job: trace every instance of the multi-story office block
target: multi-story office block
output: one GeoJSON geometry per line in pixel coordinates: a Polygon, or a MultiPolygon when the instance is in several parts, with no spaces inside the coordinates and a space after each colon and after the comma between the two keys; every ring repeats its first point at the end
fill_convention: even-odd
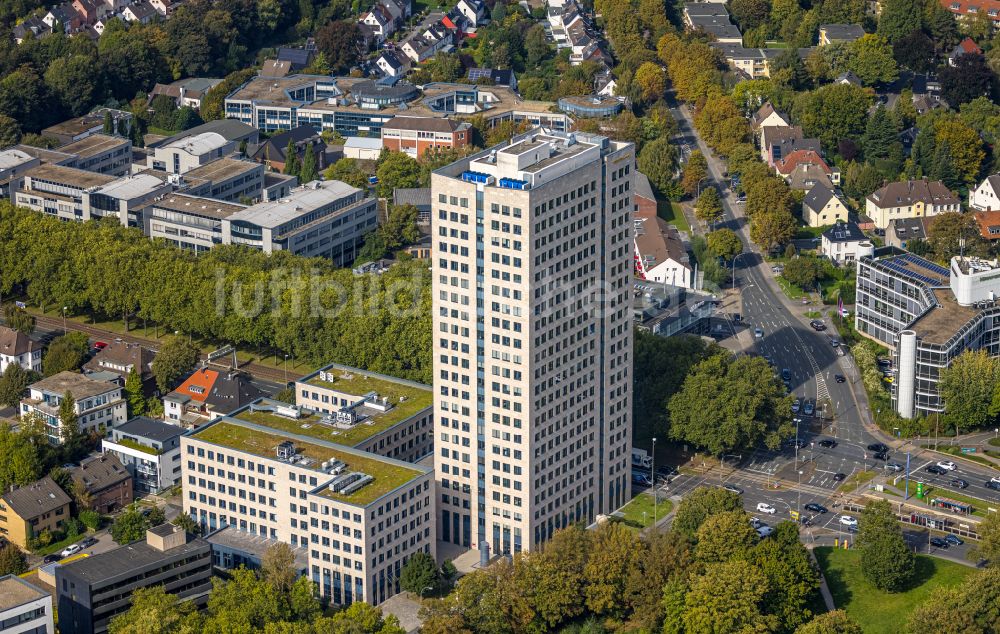
{"type": "MultiPolygon", "coordinates": [[[[188,170],[183,178],[191,182],[185,190],[192,195],[204,196],[215,199],[232,202],[243,201],[255,201],[261,198],[264,181],[264,166],[250,161],[224,157],[188,170]]],[[[179,185],[187,184],[182,181],[177,181],[179,185]]]]}
{"type": "Polygon", "coordinates": [[[60,406],[68,393],[73,399],[78,428],[81,433],[97,432],[101,429],[109,429],[126,421],[126,402],[123,397],[123,388],[115,383],[92,379],[76,372],[64,371],[41,380],[29,386],[29,397],[20,401],[21,417],[37,413],[45,423],[46,433],[53,444],[61,444],[63,422],[60,417],[60,406]]]}
{"type": "Polygon", "coordinates": [[[433,396],[430,386],[336,364],[331,364],[295,382],[296,404],[322,417],[329,418],[339,431],[333,431],[333,441],[384,456],[415,463],[431,452],[433,445],[433,396]]]}
{"type": "Polygon", "coordinates": [[[0,198],[11,198],[13,192],[20,188],[23,175],[26,171],[39,165],[41,161],[36,157],[32,156],[25,152],[14,147],[0,151],[0,198]]]}
{"type": "Polygon", "coordinates": [[[297,548],[308,548],[308,571],[321,596],[335,605],[346,605],[359,600],[376,605],[397,592],[399,574],[408,557],[419,551],[435,556],[433,472],[430,468],[402,462],[331,442],[339,431],[335,425],[304,413],[297,407],[270,401],[255,410],[246,410],[217,420],[181,436],[184,510],[210,531],[229,526],[246,535],[285,542],[297,548]]]}
{"type": "Polygon", "coordinates": [[[0,632],[7,634],[54,634],[52,600],[48,593],[13,575],[0,577],[0,632]]]}
{"type": "Polygon", "coordinates": [[[433,306],[435,421],[435,463],[439,487],[439,539],[473,548],[487,542],[495,554],[535,548],[560,527],[617,509],[629,499],[631,433],[632,229],[634,146],[594,135],[557,133],[537,129],[432,173],[434,254],[433,306]]]}
{"type": "Polygon", "coordinates": [[[137,589],[160,586],[168,593],[201,607],[206,603],[211,589],[212,557],[210,544],[200,538],[190,539],[181,528],[170,524],[163,524],[147,530],[145,540],[134,542],[113,550],[81,559],[56,567],[55,574],[60,633],[65,634],[104,634],[112,618],[130,609],[132,595],[137,589]]]}
{"type": "Polygon", "coordinates": [[[132,150],[131,143],[128,139],[102,134],[94,134],[57,148],[64,153],[73,155],[77,158],[69,165],[77,168],[93,172],[115,176],[124,176],[130,173],[132,161],[132,150]]]}
{"type": "Polygon", "coordinates": [[[73,220],[77,221],[88,220],[92,218],[89,208],[84,203],[84,198],[87,192],[106,186],[115,181],[113,176],[101,174],[62,165],[48,164],[41,164],[25,172],[22,177],[20,188],[11,193],[16,206],[28,208],[57,217],[63,221],[73,220]]]}
{"type": "Polygon", "coordinates": [[[1000,305],[995,301],[1000,293],[1000,263],[972,258],[953,257],[948,268],[888,246],[858,261],[856,314],[855,323],[857,331],[892,348],[895,373],[892,389],[893,406],[898,414],[907,418],[945,411],[947,405],[941,398],[939,386],[940,372],[966,350],[985,350],[990,356],[1000,356],[1000,305]]]}

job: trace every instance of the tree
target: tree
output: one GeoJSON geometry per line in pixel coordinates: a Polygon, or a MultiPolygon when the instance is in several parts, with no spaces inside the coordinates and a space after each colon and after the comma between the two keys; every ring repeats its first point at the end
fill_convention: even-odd
{"type": "Polygon", "coordinates": [[[967,350],[957,357],[949,367],[940,369],[939,387],[945,406],[944,420],[957,431],[976,429],[992,423],[1000,412],[1000,391],[996,390],[1000,382],[1000,360],[990,357],[985,350],[967,350]]]}
{"type": "Polygon", "coordinates": [[[8,327],[25,335],[29,335],[33,332],[35,325],[35,318],[23,309],[8,304],[4,309],[4,319],[8,327]]]}
{"type": "Polygon", "coordinates": [[[849,48],[848,67],[864,84],[869,86],[881,83],[890,83],[898,77],[898,71],[896,61],[893,55],[893,48],[883,36],[872,34],[865,35],[851,43],[849,48]]]}
{"type": "Polygon", "coordinates": [[[935,140],[938,148],[947,143],[952,166],[958,177],[968,185],[976,184],[986,154],[981,137],[977,131],[956,117],[950,116],[938,120],[934,125],[935,133],[935,140]]]}
{"type": "Polygon", "coordinates": [[[862,553],[860,562],[861,572],[872,585],[881,590],[889,592],[897,592],[903,590],[912,579],[915,569],[915,557],[904,539],[901,529],[888,501],[880,499],[867,504],[861,515],[857,543],[862,553]]]}
{"type": "Polygon", "coordinates": [[[285,160],[282,172],[287,175],[293,175],[298,176],[300,171],[300,165],[298,156],[298,152],[293,139],[289,139],[284,153],[285,157],[285,160]]]}
{"type": "Polygon", "coordinates": [[[15,362],[9,364],[0,377],[0,404],[12,407],[16,407],[19,403],[29,385],[33,382],[32,373],[26,370],[19,364],[15,362]]]}
{"type": "Polygon", "coordinates": [[[151,369],[159,390],[165,394],[171,390],[178,379],[193,369],[198,360],[199,350],[191,342],[180,336],[175,336],[168,339],[163,345],[155,357],[151,365],[151,369]]]}
{"type": "Polygon", "coordinates": [[[201,102],[199,114],[206,121],[221,119],[225,118],[224,105],[225,98],[237,88],[256,75],[256,68],[244,68],[236,71],[226,76],[223,81],[207,91],[201,102]]]}
{"type": "Polygon", "coordinates": [[[101,523],[101,517],[98,512],[88,509],[84,509],[79,512],[78,517],[85,527],[91,530],[99,530],[101,523]]]}
{"type": "Polygon", "coordinates": [[[376,174],[379,180],[378,189],[379,196],[391,199],[393,191],[397,188],[413,188],[422,186],[422,171],[419,163],[407,154],[400,152],[390,151],[385,153],[385,158],[381,159],[376,170],[376,174]]]}
{"type": "Polygon", "coordinates": [[[741,510],[718,513],[708,516],[699,528],[696,534],[697,547],[694,553],[697,559],[706,564],[726,562],[736,558],[745,559],[760,538],[750,522],[746,512],[741,510]]]}
{"type": "Polygon", "coordinates": [[[14,545],[8,542],[4,546],[0,547],[0,576],[5,575],[19,575],[25,572],[29,569],[26,557],[22,551],[14,545]]]}
{"type": "MultiPolygon", "coordinates": [[[[931,71],[934,67],[935,50],[933,41],[922,31],[916,30],[896,42],[893,46],[893,56],[899,65],[921,73],[931,71]]],[[[953,21],[952,16],[948,15],[949,20],[953,21]]]]}
{"type": "Polygon", "coordinates": [[[324,177],[328,180],[339,180],[359,189],[366,189],[368,185],[368,174],[362,170],[357,160],[352,158],[345,157],[340,159],[328,167],[324,173],[324,177]]]}
{"type": "Polygon", "coordinates": [[[730,10],[733,16],[743,31],[754,29],[764,24],[767,20],[771,11],[771,6],[769,0],[732,0],[729,5],[730,10]]]}
{"type": "Polygon", "coordinates": [[[666,88],[666,79],[665,74],[660,66],[652,62],[644,62],[636,71],[633,77],[633,81],[640,87],[642,99],[646,102],[650,103],[662,98],[666,88]]]}
{"type": "Polygon", "coordinates": [[[651,183],[660,194],[665,194],[673,188],[674,180],[677,170],[677,151],[674,145],[666,137],[659,137],[645,144],[640,151],[637,158],[637,168],[648,177],[651,183]]]}
{"type": "Polygon", "coordinates": [[[782,276],[791,283],[803,289],[809,289],[815,286],[820,274],[820,266],[818,261],[814,257],[799,256],[791,260],[785,264],[782,276]]]}
{"type": "Polygon", "coordinates": [[[299,177],[301,183],[307,183],[318,179],[317,158],[315,152],[314,145],[309,142],[305,150],[300,170],[299,177]]]}
{"type": "Polygon", "coordinates": [[[283,542],[277,542],[267,548],[262,558],[261,565],[261,578],[275,588],[279,592],[287,594],[291,589],[298,575],[295,566],[295,555],[290,546],[283,542]]]}
{"type": "Polygon", "coordinates": [[[746,200],[744,211],[747,217],[751,219],[759,215],[770,212],[790,214],[794,201],[790,190],[786,182],[778,176],[768,175],[767,177],[756,180],[752,179],[743,183],[746,200]]]}
{"type": "Polygon", "coordinates": [[[945,212],[932,218],[928,230],[929,245],[941,260],[947,261],[952,257],[961,253],[968,255],[986,255],[988,247],[981,238],[978,226],[973,215],[958,212],[945,212]]]}
{"type": "Polygon", "coordinates": [[[996,624],[1000,618],[997,607],[1000,602],[1000,568],[990,568],[983,572],[971,574],[958,586],[942,588],[926,600],[917,605],[908,618],[908,631],[917,634],[946,631],[973,634],[983,634],[996,632],[996,624]]]}
{"type": "Polygon", "coordinates": [[[71,392],[67,390],[60,401],[58,411],[58,415],[60,426],[60,434],[62,443],[67,446],[72,446],[74,442],[79,440],[80,430],[75,406],[76,402],[71,392]]]}
{"type": "Polygon", "coordinates": [[[13,118],[0,113],[0,147],[8,147],[16,144],[22,139],[22,132],[20,124],[13,118]]]}
{"type": "Polygon", "coordinates": [[[698,191],[700,183],[708,176],[708,170],[707,161],[699,150],[693,150],[689,156],[682,175],[682,186],[685,192],[689,195],[695,195],[698,191]]]}
{"type": "Polygon", "coordinates": [[[951,107],[957,109],[963,104],[982,96],[991,96],[995,93],[996,83],[996,76],[987,64],[983,55],[960,55],[954,66],[946,65],[941,67],[939,74],[939,79],[941,83],[941,96],[951,107]]]}
{"type": "Polygon", "coordinates": [[[130,417],[139,416],[144,415],[146,408],[146,400],[143,392],[143,388],[141,378],[135,367],[132,367],[127,374],[124,387],[124,391],[127,402],[130,417]]]}
{"type": "Polygon", "coordinates": [[[773,623],[774,618],[761,612],[759,604],[768,590],[767,580],[759,569],[743,560],[733,560],[727,562],[709,565],[704,573],[693,580],[684,602],[683,622],[686,632],[722,633],[727,632],[766,632],[774,629],[767,624],[773,623]]]}
{"type": "Polygon", "coordinates": [[[822,3],[820,15],[823,23],[844,24],[852,24],[861,23],[865,17],[865,4],[864,0],[826,0],[822,3]]]}
{"type": "Polygon", "coordinates": [[[825,151],[832,153],[841,139],[860,137],[866,127],[871,97],[863,88],[850,84],[837,84],[828,85],[798,96],[793,107],[793,116],[800,122],[806,135],[820,139],[825,151]]]}
{"type": "Polygon", "coordinates": [[[194,535],[201,534],[201,526],[190,514],[181,512],[170,522],[175,526],[182,528],[187,533],[194,535]]]}
{"type": "Polygon", "coordinates": [[[429,554],[418,552],[412,555],[404,565],[400,572],[400,587],[404,590],[422,596],[427,592],[434,590],[438,582],[438,574],[436,562],[429,554]]]}
{"type": "Polygon", "coordinates": [[[835,611],[824,613],[817,616],[809,622],[795,630],[795,634],[863,634],[863,630],[861,626],[851,619],[844,610],[835,610],[835,611]]]}
{"type": "Polygon", "coordinates": [[[922,4],[917,0],[886,0],[881,4],[882,8],[879,16],[877,33],[892,44],[921,28],[922,4]]]}
{"type": "Polygon", "coordinates": [[[1000,514],[990,512],[985,519],[978,525],[977,529],[980,539],[969,554],[973,557],[985,560],[991,568],[1000,568],[1000,514]]]}
{"type": "Polygon", "coordinates": [[[103,88],[100,84],[102,75],[94,72],[94,59],[87,55],[73,55],[52,60],[44,74],[45,83],[51,93],[60,103],[64,112],[71,116],[81,116],[90,110],[94,104],[101,100],[103,88]]]}
{"type": "Polygon", "coordinates": [[[614,522],[605,522],[593,534],[592,548],[584,569],[585,587],[585,606],[596,615],[623,616],[624,606],[619,599],[624,595],[627,581],[630,571],[638,568],[641,554],[637,536],[622,523],[614,522]]]}
{"type": "Polygon", "coordinates": [[[192,634],[202,629],[199,627],[200,619],[193,602],[180,600],[179,595],[167,593],[163,585],[135,589],[130,598],[130,606],[127,611],[114,617],[108,624],[108,634],[192,634]]]}
{"type": "Polygon", "coordinates": [[[774,250],[792,239],[797,231],[797,225],[791,213],[784,211],[768,211],[755,215],[751,221],[750,232],[751,239],[761,248],[768,251],[774,250]]]}
{"type": "Polygon", "coordinates": [[[696,365],[686,379],[681,390],[669,400],[671,423],[670,433],[673,438],[694,444],[717,456],[739,449],[753,446],[763,440],[769,448],[778,448],[782,439],[791,436],[790,422],[791,399],[764,359],[756,357],[742,357],[734,359],[719,355],[708,358],[696,365]]]}
{"type": "Polygon", "coordinates": [[[882,104],[879,104],[874,113],[868,120],[863,141],[863,149],[866,160],[886,159],[890,154],[891,146],[897,142],[897,131],[895,123],[882,104]]]}
{"type": "Polygon", "coordinates": [[[364,39],[356,22],[352,20],[339,20],[329,22],[318,30],[315,35],[316,46],[326,57],[331,68],[339,72],[346,71],[360,59],[365,50],[364,39]]]}
{"type": "Polygon", "coordinates": [[[43,372],[45,376],[51,376],[63,371],[75,371],[81,366],[88,350],[88,339],[85,334],[78,332],[71,332],[52,340],[43,359],[43,372]]]}
{"type": "Polygon", "coordinates": [[[735,232],[728,228],[723,228],[712,232],[707,235],[707,244],[709,249],[717,256],[727,261],[733,260],[738,254],[742,253],[744,246],[742,242],[735,232]]]}
{"type": "Polygon", "coordinates": [[[4,460],[0,460],[0,489],[7,490],[12,486],[23,486],[37,481],[44,471],[40,453],[42,448],[49,450],[50,446],[44,432],[34,433],[35,429],[44,430],[44,423],[30,416],[21,419],[21,432],[15,433],[7,426],[0,426],[0,455],[4,456],[4,460]]]}
{"type": "Polygon", "coordinates": [[[131,505],[116,517],[110,529],[110,533],[115,542],[122,545],[143,539],[147,529],[151,527],[147,519],[142,515],[137,506],[131,505]]]}
{"type": "Polygon", "coordinates": [[[714,186],[709,186],[704,188],[696,203],[696,217],[707,225],[712,225],[716,222],[721,219],[723,210],[722,204],[717,190],[714,186]]]}

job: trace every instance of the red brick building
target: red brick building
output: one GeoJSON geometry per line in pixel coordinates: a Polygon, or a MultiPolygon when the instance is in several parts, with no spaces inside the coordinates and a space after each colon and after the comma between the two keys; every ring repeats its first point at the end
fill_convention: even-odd
{"type": "Polygon", "coordinates": [[[465,147],[469,144],[471,133],[471,124],[443,118],[396,116],[382,126],[382,143],[384,147],[394,151],[401,151],[417,157],[434,148],[448,149],[465,147]]]}
{"type": "Polygon", "coordinates": [[[90,507],[100,513],[111,513],[127,506],[133,502],[133,480],[131,474],[113,454],[103,454],[82,461],[79,466],[70,470],[73,480],[82,484],[91,497],[90,507]]]}

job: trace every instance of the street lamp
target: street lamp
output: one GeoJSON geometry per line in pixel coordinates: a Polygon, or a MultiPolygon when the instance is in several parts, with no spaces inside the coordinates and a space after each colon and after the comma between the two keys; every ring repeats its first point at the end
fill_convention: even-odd
{"type": "Polygon", "coordinates": [[[67,306],[63,306],[62,310],[63,326],[63,331],[64,337],[67,333],[66,320],[66,312],[69,308],[67,306]]]}
{"type": "Polygon", "coordinates": [[[286,352],[284,355],[284,377],[286,388],[288,383],[287,374],[287,361],[289,356],[286,352]]]}
{"type": "Polygon", "coordinates": [[[798,477],[797,496],[797,512],[799,516],[799,520],[801,524],[801,477],[803,473],[802,470],[798,470],[797,473],[798,477]]]}
{"type": "Polygon", "coordinates": [[[745,252],[741,252],[733,257],[732,263],[732,276],[731,274],[732,282],[732,289],[735,290],[736,279],[735,276],[735,268],[737,259],[741,256],[745,254],[745,252]]]}
{"type": "Polygon", "coordinates": [[[711,176],[707,175],[706,176],[701,178],[698,182],[696,187],[697,189],[697,193],[695,198],[700,197],[700,190],[702,181],[706,180],[711,176]]]}
{"type": "Polygon", "coordinates": [[[654,511],[652,521],[652,525],[656,525],[657,516],[656,512],[657,508],[657,490],[656,483],[655,460],[655,447],[656,439],[654,436],[652,439],[651,466],[651,472],[652,490],[654,501],[654,511]]]}
{"type": "Polygon", "coordinates": [[[795,468],[798,469],[799,461],[798,462],[799,440],[799,426],[801,419],[796,417],[794,420],[796,426],[795,449],[795,468]]]}

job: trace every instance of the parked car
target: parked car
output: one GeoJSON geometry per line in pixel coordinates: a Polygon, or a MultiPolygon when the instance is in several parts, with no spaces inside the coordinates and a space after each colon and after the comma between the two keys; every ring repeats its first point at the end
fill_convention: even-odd
{"type": "Polygon", "coordinates": [[[790,381],[791,377],[791,374],[789,369],[784,367],[781,371],[781,377],[783,381],[790,381]]]}
{"type": "Polygon", "coordinates": [[[759,339],[762,338],[764,333],[762,329],[758,327],[759,328],[755,328],[754,333],[755,338],[759,339]]]}
{"type": "Polygon", "coordinates": [[[741,314],[735,312],[732,316],[732,320],[737,323],[741,323],[741,314]]]}
{"type": "Polygon", "coordinates": [[[858,526],[858,521],[855,517],[848,515],[843,515],[839,517],[839,523],[846,526],[858,526]]]}
{"type": "Polygon", "coordinates": [[[832,347],[837,348],[842,344],[839,340],[840,339],[833,338],[830,340],[832,347]]]}
{"type": "Polygon", "coordinates": [[[59,561],[62,557],[58,554],[48,554],[43,559],[43,564],[53,563],[59,561]]]}
{"type": "Polygon", "coordinates": [[[838,383],[844,383],[846,382],[846,378],[844,375],[836,374],[835,377],[835,381],[838,383]]]}
{"type": "Polygon", "coordinates": [[[776,509],[772,506],[763,502],[757,503],[756,510],[762,513],[772,514],[772,515],[776,513],[776,509]]]}
{"type": "Polygon", "coordinates": [[[80,542],[80,548],[85,549],[91,547],[97,544],[98,540],[93,537],[88,537],[80,542]]]}
{"type": "Polygon", "coordinates": [[[834,480],[839,482],[845,480],[847,475],[841,472],[837,473],[832,476],[834,480]]]}
{"type": "Polygon", "coordinates": [[[837,441],[833,439],[824,439],[819,442],[819,446],[826,448],[833,448],[837,446],[837,441]]]}
{"type": "Polygon", "coordinates": [[[93,346],[94,351],[99,351],[104,349],[108,347],[108,343],[101,341],[96,341],[93,346]]]}
{"type": "Polygon", "coordinates": [[[991,481],[993,482],[1000,483],[1000,477],[991,477],[991,481]]]}
{"type": "Polygon", "coordinates": [[[791,410],[793,414],[795,414],[799,412],[801,408],[802,403],[801,399],[796,398],[791,407],[791,410]]]}
{"type": "Polygon", "coordinates": [[[946,470],[936,465],[931,465],[926,468],[926,472],[936,475],[943,475],[947,473],[946,470]]]}
{"type": "Polygon", "coordinates": [[[949,471],[957,470],[957,465],[951,461],[937,461],[937,466],[949,471]]]}
{"type": "Polygon", "coordinates": [[[805,509],[816,513],[823,514],[828,512],[827,508],[817,503],[808,503],[804,505],[805,509]]]}
{"type": "Polygon", "coordinates": [[[949,547],[949,543],[945,539],[938,537],[932,537],[929,541],[932,546],[943,549],[947,549],[949,547]]]}
{"type": "Polygon", "coordinates": [[[722,488],[728,491],[741,495],[742,495],[744,490],[732,484],[727,483],[722,485],[722,488]]]}
{"type": "Polygon", "coordinates": [[[809,399],[804,402],[803,408],[803,414],[807,416],[812,416],[815,412],[815,403],[813,399],[809,399]]]}
{"type": "Polygon", "coordinates": [[[958,478],[951,480],[950,485],[956,488],[963,489],[968,488],[969,484],[966,480],[958,478]]]}
{"type": "Polygon", "coordinates": [[[69,557],[83,550],[79,544],[72,544],[60,552],[60,557],[64,558],[69,557]]]}
{"type": "Polygon", "coordinates": [[[774,533],[774,529],[770,526],[762,525],[757,530],[758,535],[762,538],[766,538],[774,533]]]}
{"type": "Polygon", "coordinates": [[[879,452],[887,452],[889,448],[885,444],[881,443],[872,443],[867,446],[867,450],[878,453],[879,452]]]}
{"type": "Polygon", "coordinates": [[[755,517],[751,517],[750,520],[750,525],[755,529],[757,529],[762,526],[767,524],[763,524],[759,518],[755,517]]]}
{"type": "Polygon", "coordinates": [[[649,476],[641,473],[633,472],[632,475],[632,482],[636,485],[649,487],[653,484],[649,476]]]}
{"type": "Polygon", "coordinates": [[[945,535],[944,539],[948,544],[953,545],[960,545],[964,544],[964,540],[963,540],[956,535],[950,533],[945,535]]]}

